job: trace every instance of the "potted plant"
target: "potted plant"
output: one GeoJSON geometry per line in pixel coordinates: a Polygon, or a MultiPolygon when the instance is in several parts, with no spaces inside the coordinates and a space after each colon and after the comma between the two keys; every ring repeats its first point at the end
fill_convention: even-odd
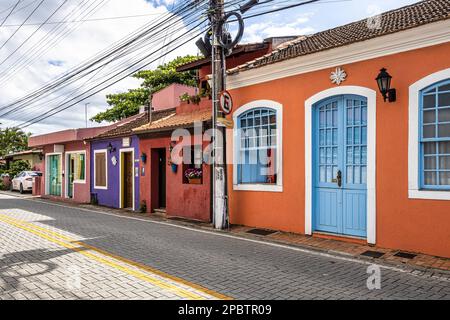
{"type": "Polygon", "coordinates": [[[185,172],[185,176],[188,180],[190,185],[191,184],[201,184],[202,182],[202,176],[203,174],[202,169],[198,169],[192,168],[191,169],[187,169],[185,172]]]}

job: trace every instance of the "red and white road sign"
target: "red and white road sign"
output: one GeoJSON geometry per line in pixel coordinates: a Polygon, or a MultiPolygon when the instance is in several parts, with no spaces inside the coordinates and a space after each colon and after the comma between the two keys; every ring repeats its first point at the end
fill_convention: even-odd
{"type": "Polygon", "coordinates": [[[233,101],[231,95],[228,91],[225,91],[221,93],[220,98],[220,106],[223,112],[228,115],[229,114],[232,112],[233,108],[233,101]]]}

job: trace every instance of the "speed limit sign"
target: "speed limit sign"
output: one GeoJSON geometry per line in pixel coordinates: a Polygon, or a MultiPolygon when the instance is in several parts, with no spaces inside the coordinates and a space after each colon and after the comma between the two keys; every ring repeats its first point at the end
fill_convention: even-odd
{"type": "Polygon", "coordinates": [[[232,112],[233,108],[233,101],[231,95],[228,91],[223,91],[220,97],[220,106],[223,112],[228,115],[229,114],[232,112]]]}

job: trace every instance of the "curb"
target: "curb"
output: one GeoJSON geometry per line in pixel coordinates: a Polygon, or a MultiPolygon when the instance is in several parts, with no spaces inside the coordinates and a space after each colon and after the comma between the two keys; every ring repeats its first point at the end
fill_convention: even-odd
{"type": "Polygon", "coordinates": [[[20,199],[39,202],[50,205],[57,205],[77,209],[77,208],[94,213],[110,214],[114,216],[126,218],[136,218],[146,220],[150,222],[163,222],[175,226],[180,226],[224,235],[228,235],[244,239],[253,240],[269,244],[279,245],[308,251],[346,259],[354,259],[369,264],[374,264],[387,267],[397,268],[404,272],[419,276],[437,278],[441,280],[450,281],[450,271],[436,268],[413,265],[380,259],[372,258],[358,255],[354,255],[341,251],[297,244],[286,241],[274,239],[270,239],[263,236],[249,234],[242,232],[234,232],[230,230],[217,230],[213,228],[211,224],[205,223],[201,224],[161,217],[155,217],[142,214],[141,215],[119,209],[71,203],[68,203],[63,201],[59,202],[39,197],[16,195],[0,191],[0,194],[14,197],[20,199]]]}

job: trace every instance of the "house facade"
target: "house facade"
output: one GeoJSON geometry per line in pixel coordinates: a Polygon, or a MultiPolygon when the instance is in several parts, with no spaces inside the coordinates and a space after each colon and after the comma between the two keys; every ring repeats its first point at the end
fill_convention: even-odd
{"type": "Polygon", "coordinates": [[[145,176],[145,172],[141,171],[141,162],[146,162],[147,154],[141,152],[139,137],[132,131],[147,124],[151,121],[156,121],[175,113],[175,107],[167,103],[167,99],[175,100],[172,96],[176,95],[179,103],[179,96],[185,93],[194,94],[196,89],[178,84],[174,84],[152,95],[152,113],[146,112],[143,107],[139,114],[120,121],[112,129],[101,134],[90,140],[91,146],[91,192],[95,203],[104,206],[115,208],[130,209],[134,211],[143,211],[140,194],[141,176],[145,176]]]}
{"type": "Polygon", "coordinates": [[[148,122],[148,115],[145,111],[139,114],[123,120],[117,123],[114,128],[96,136],[88,141],[91,147],[90,158],[91,166],[90,171],[91,183],[90,192],[94,203],[104,206],[114,208],[122,208],[135,210],[139,210],[139,164],[140,158],[138,137],[132,133],[132,129],[148,122]]]}
{"type": "Polygon", "coordinates": [[[141,163],[141,177],[140,194],[141,200],[145,202],[148,213],[159,213],[168,217],[176,217],[207,222],[211,220],[210,190],[211,186],[210,176],[211,172],[210,166],[204,162],[203,151],[207,144],[203,139],[203,132],[211,127],[211,108],[209,100],[203,100],[197,105],[184,103],[177,107],[174,113],[168,116],[152,122],[134,130],[135,133],[139,135],[140,147],[141,152],[147,155],[147,161],[141,163]],[[195,181],[186,177],[187,171],[197,172],[199,176],[195,181]],[[176,154],[177,160],[171,157],[176,154]],[[194,129],[197,124],[197,131],[194,129]]]}
{"type": "Polygon", "coordinates": [[[38,136],[30,137],[29,142],[29,147],[42,149],[43,159],[41,170],[43,174],[42,178],[37,178],[35,182],[38,185],[33,190],[39,190],[41,196],[80,203],[90,203],[90,160],[90,146],[89,142],[85,142],[86,139],[101,133],[110,127],[100,127],[98,128],[75,129],[52,133],[38,136]]]}
{"type": "Polygon", "coordinates": [[[4,157],[6,168],[9,168],[11,163],[18,161],[26,161],[30,164],[31,170],[36,171],[42,171],[43,169],[43,155],[42,150],[27,150],[25,151],[18,152],[10,154],[9,154],[4,157]]]}
{"type": "Polygon", "coordinates": [[[322,237],[335,238],[446,257],[450,257],[450,97],[450,1],[428,0],[381,15],[377,26],[361,21],[291,41],[270,54],[230,70],[227,85],[233,97],[235,109],[230,118],[234,120],[235,128],[228,131],[228,154],[234,158],[229,168],[230,215],[231,223],[322,237]],[[392,78],[382,83],[397,91],[382,95],[376,79],[383,67],[392,78]]]}

